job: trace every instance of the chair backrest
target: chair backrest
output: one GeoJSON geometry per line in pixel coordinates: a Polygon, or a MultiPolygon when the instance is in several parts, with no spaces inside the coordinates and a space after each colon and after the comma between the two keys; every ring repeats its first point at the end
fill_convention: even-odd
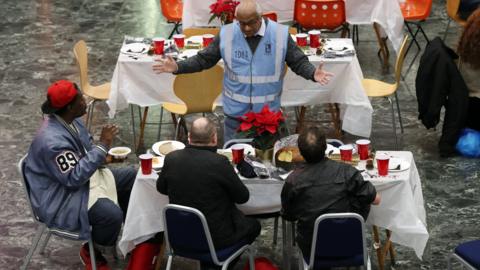
{"type": "Polygon", "coordinates": [[[17,170],[21,177],[21,181],[25,194],[25,196],[29,205],[30,210],[33,218],[37,221],[40,222],[38,216],[36,216],[33,208],[31,203],[30,196],[30,191],[29,185],[25,177],[24,172],[25,160],[27,156],[28,155],[24,155],[19,161],[17,165],[17,170]]]}
{"type": "Polygon", "coordinates": [[[275,12],[266,12],[262,14],[263,17],[268,18],[273,21],[277,22],[277,13],[275,12]]]}
{"type": "Polygon", "coordinates": [[[216,27],[206,27],[204,28],[187,28],[183,29],[183,34],[184,34],[186,38],[193,36],[198,36],[206,34],[218,35],[220,31],[220,28],[216,27]]]}
{"type": "Polygon", "coordinates": [[[395,68],[395,76],[396,84],[398,84],[400,83],[401,75],[403,64],[404,61],[407,48],[408,41],[408,37],[409,36],[405,35],[401,46],[396,59],[395,68]]]}
{"type": "Polygon", "coordinates": [[[179,22],[182,20],[183,8],[183,2],[180,0],[160,0],[160,4],[162,15],[166,18],[168,22],[179,22]]]}
{"type": "Polygon", "coordinates": [[[82,91],[85,91],[85,89],[89,88],[88,73],[88,53],[87,46],[84,40],[79,40],[74,46],[73,52],[76,59],[78,68],[80,73],[80,87],[82,91]]]}
{"type": "Polygon", "coordinates": [[[449,17],[453,19],[457,19],[458,17],[458,12],[460,5],[460,0],[447,0],[446,3],[446,11],[449,17]]]}
{"type": "Polygon", "coordinates": [[[367,253],[364,226],[364,219],[359,215],[355,213],[336,213],[334,214],[325,214],[318,217],[315,222],[309,264],[309,269],[315,269],[314,264],[321,263],[322,258],[327,259],[330,266],[325,265],[325,268],[334,267],[335,262],[335,258],[342,259],[342,265],[336,266],[359,266],[367,264],[367,253]]]}
{"type": "Polygon", "coordinates": [[[163,216],[165,235],[165,239],[168,247],[172,253],[183,257],[195,259],[208,252],[210,253],[213,262],[219,265],[220,263],[217,257],[207,222],[205,216],[198,210],[194,208],[173,204],[167,204],[163,210],[163,216]]]}
{"type": "Polygon", "coordinates": [[[183,101],[187,107],[187,111],[186,114],[204,112],[213,112],[214,108],[214,103],[218,96],[221,94],[223,82],[223,68],[217,65],[209,69],[200,72],[177,75],[173,85],[175,95],[183,101]]]}
{"type": "Polygon", "coordinates": [[[223,144],[223,149],[226,149],[230,147],[235,144],[240,143],[252,144],[253,140],[253,138],[245,138],[241,139],[233,139],[229,140],[223,144]]]}
{"type": "Polygon", "coordinates": [[[346,21],[345,10],[345,4],[343,0],[295,0],[294,13],[294,19],[303,29],[324,29],[333,30],[343,25],[346,21]]]}

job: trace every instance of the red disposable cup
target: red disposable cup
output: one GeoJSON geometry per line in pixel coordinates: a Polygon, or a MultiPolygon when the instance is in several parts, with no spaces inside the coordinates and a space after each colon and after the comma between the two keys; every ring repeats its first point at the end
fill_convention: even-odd
{"type": "Polygon", "coordinates": [[[369,156],[369,150],[370,140],[362,139],[356,141],[357,146],[360,160],[367,160],[369,156]]]}
{"type": "Polygon", "coordinates": [[[212,34],[204,34],[203,37],[203,46],[204,48],[208,46],[213,40],[214,39],[214,35],[212,34]]]}
{"type": "Polygon", "coordinates": [[[376,155],[377,165],[379,176],[384,176],[388,175],[389,161],[389,156],[388,156],[384,154],[378,154],[380,155],[376,155]]]}
{"type": "Polygon", "coordinates": [[[353,149],[352,145],[343,145],[339,147],[340,151],[341,159],[343,161],[352,161],[352,155],[353,149]]]}
{"type": "Polygon", "coordinates": [[[307,45],[307,34],[303,33],[300,33],[296,35],[296,42],[299,47],[306,47],[307,45]]]}
{"type": "Polygon", "coordinates": [[[165,39],[163,38],[153,38],[154,46],[154,53],[157,55],[162,55],[164,53],[164,49],[165,39]]]}
{"type": "Polygon", "coordinates": [[[318,48],[320,45],[320,38],[321,32],[318,30],[312,30],[307,33],[309,33],[310,43],[310,47],[314,48],[318,48]]]}
{"type": "Polygon", "coordinates": [[[244,147],[242,146],[237,146],[233,145],[231,148],[232,152],[232,157],[234,165],[235,164],[239,164],[243,159],[244,161],[244,147]]]}
{"type": "Polygon", "coordinates": [[[141,166],[142,174],[146,175],[150,175],[152,172],[152,163],[153,155],[149,154],[143,154],[139,156],[139,158],[141,162],[141,166]]]}
{"type": "Polygon", "coordinates": [[[183,49],[184,47],[185,35],[181,34],[177,34],[173,36],[174,41],[176,45],[179,49],[183,49]]]}

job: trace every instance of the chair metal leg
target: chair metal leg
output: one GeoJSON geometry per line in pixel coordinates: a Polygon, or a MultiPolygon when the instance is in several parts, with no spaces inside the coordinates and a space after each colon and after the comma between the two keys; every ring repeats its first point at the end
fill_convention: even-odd
{"type": "Polygon", "coordinates": [[[279,217],[278,216],[274,218],[274,226],[273,239],[272,248],[274,248],[275,247],[277,243],[278,229],[278,221],[279,217]]]}
{"type": "Polygon", "coordinates": [[[91,261],[91,265],[93,270],[97,270],[96,263],[94,247],[93,242],[91,239],[88,242],[89,248],[89,252],[91,261]]]}
{"type": "Polygon", "coordinates": [[[452,269],[451,263],[452,255],[449,255],[447,259],[447,269],[450,270],[452,269]]]}
{"type": "Polygon", "coordinates": [[[253,248],[250,246],[248,249],[249,265],[251,270],[255,270],[254,256],[253,252],[253,248]]]}
{"type": "Polygon", "coordinates": [[[397,91],[395,91],[395,98],[399,120],[401,131],[402,135],[404,132],[403,122],[402,120],[400,108],[399,103],[398,94],[397,96],[397,91]]]}
{"type": "Polygon", "coordinates": [[[37,246],[39,242],[41,237],[46,229],[45,225],[40,223],[37,229],[36,234],[32,242],[32,244],[27,255],[24,260],[23,264],[20,269],[23,270],[27,269],[27,268],[37,246]]]}
{"type": "Polygon", "coordinates": [[[183,118],[183,116],[179,116],[179,119],[178,117],[175,133],[175,140],[178,140],[179,133],[180,127],[181,122],[183,118]]]}
{"type": "Polygon", "coordinates": [[[444,36],[443,37],[443,41],[445,41],[447,36],[451,21],[452,21],[450,17],[448,20],[447,26],[445,30],[444,36]]]}
{"type": "Polygon", "coordinates": [[[394,137],[395,137],[395,150],[398,150],[398,142],[396,128],[395,117],[394,106],[392,101],[388,96],[387,98],[391,106],[392,121],[394,137]]]}
{"type": "Polygon", "coordinates": [[[50,238],[51,234],[51,232],[49,231],[47,231],[44,241],[43,241],[39,251],[40,254],[44,254],[44,251],[47,244],[50,238]]]}

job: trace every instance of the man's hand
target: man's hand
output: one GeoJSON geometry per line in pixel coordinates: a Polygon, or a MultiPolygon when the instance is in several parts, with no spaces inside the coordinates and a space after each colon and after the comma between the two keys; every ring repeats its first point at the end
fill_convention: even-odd
{"type": "Polygon", "coordinates": [[[166,56],[168,57],[159,57],[155,59],[155,64],[153,64],[152,68],[154,72],[158,74],[167,72],[168,73],[172,73],[177,71],[178,70],[178,66],[176,62],[171,56],[166,56]]]}
{"type": "Polygon", "coordinates": [[[316,69],[314,74],[314,78],[316,82],[320,83],[321,85],[325,85],[329,83],[330,79],[334,74],[323,70],[323,63],[320,63],[320,64],[316,69]]]}
{"type": "Polygon", "coordinates": [[[100,142],[105,145],[105,146],[110,147],[114,137],[117,135],[119,130],[117,126],[115,125],[107,124],[109,125],[105,125],[102,129],[100,137],[100,142]]]}

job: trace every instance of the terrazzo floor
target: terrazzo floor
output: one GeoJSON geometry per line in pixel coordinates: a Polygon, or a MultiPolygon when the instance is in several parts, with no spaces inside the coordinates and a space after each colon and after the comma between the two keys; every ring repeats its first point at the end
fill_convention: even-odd
{"type": "MultiPolygon", "coordinates": [[[[25,153],[42,119],[40,106],[44,99],[47,86],[58,79],[69,79],[79,83],[79,78],[72,50],[76,41],[84,39],[89,47],[90,81],[94,84],[110,81],[124,35],[137,36],[167,36],[171,28],[161,16],[158,0],[105,0],[101,1],[71,0],[0,0],[0,44],[1,48],[0,69],[0,269],[19,269],[23,258],[27,252],[35,232],[35,227],[15,165],[25,153]]],[[[422,182],[430,238],[423,259],[419,260],[411,249],[396,245],[397,259],[396,265],[387,267],[393,269],[446,269],[446,258],[459,243],[480,238],[479,222],[480,218],[480,164],[478,159],[470,159],[462,157],[440,158],[436,149],[441,130],[441,125],[435,130],[427,130],[418,120],[417,106],[414,83],[418,62],[417,58],[399,91],[405,132],[399,135],[400,149],[413,152],[422,182]]],[[[84,269],[77,255],[80,243],[51,237],[44,255],[35,254],[28,269],[84,269]]],[[[381,64],[376,55],[377,45],[372,27],[361,26],[357,54],[365,77],[393,81],[393,66],[387,74],[382,72],[381,64]]],[[[389,108],[386,102],[372,102],[375,112],[373,118],[373,138],[375,149],[393,149],[393,139],[391,133],[389,108]]],[[[131,145],[132,139],[130,110],[121,111],[114,119],[106,118],[107,107],[103,104],[94,118],[93,132],[98,135],[99,127],[107,122],[117,124],[122,128],[117,145],[131,145]]],[[[271,248],[273,221],[263,221],[262,233],[255,244],[257,256],[266,256],[279,265],[282,259],[281,245],[271,248]]],[[[429,37],[443,36],[447,22],[444,0],[433,0],[432,13],[423,26],[429,37]]],[[[149,146],[156,141],[157,131],[156,126],[148,126],[144,143],[149,146]]],[[[452,24],[446,43],[454,48],[459,34],[459,28],[452,24]]],[[[195,262],[179,259],[174,262],[174,269],[195,269],[195,262]]],[[[316,106],[308,112],[309,119],[324,118],[324,107],[316,106]]],[[[122,259],[115,261],[110,258],[112,269],[125,269],[126,261],[122,259]]],[[[171,126],[165,126],[161,138],[172,138],[173,132],[171,126]]],[[[150,113],[150,121],[158,121],[159,108],[153,108],[150,113]]],[[[373,269],[377,269],[373,250],[370,245],[373,269]]],[[[349,142],[356,138],[346,133],[343,140],[349,142]]],[[[135,160],[133,153],[128,160],[134,164],[135,160]]],[[[407,56],[407,62],[412,59],[414,51],[407,56]]],[[[234,269],[243,269],[243,261],[234,269]]],[[[394,62],[394,56],[390,57],[390,63],[394,62]]],[[[289,121],[291,126],[295,125],[295,121],[289,121]]]]}

